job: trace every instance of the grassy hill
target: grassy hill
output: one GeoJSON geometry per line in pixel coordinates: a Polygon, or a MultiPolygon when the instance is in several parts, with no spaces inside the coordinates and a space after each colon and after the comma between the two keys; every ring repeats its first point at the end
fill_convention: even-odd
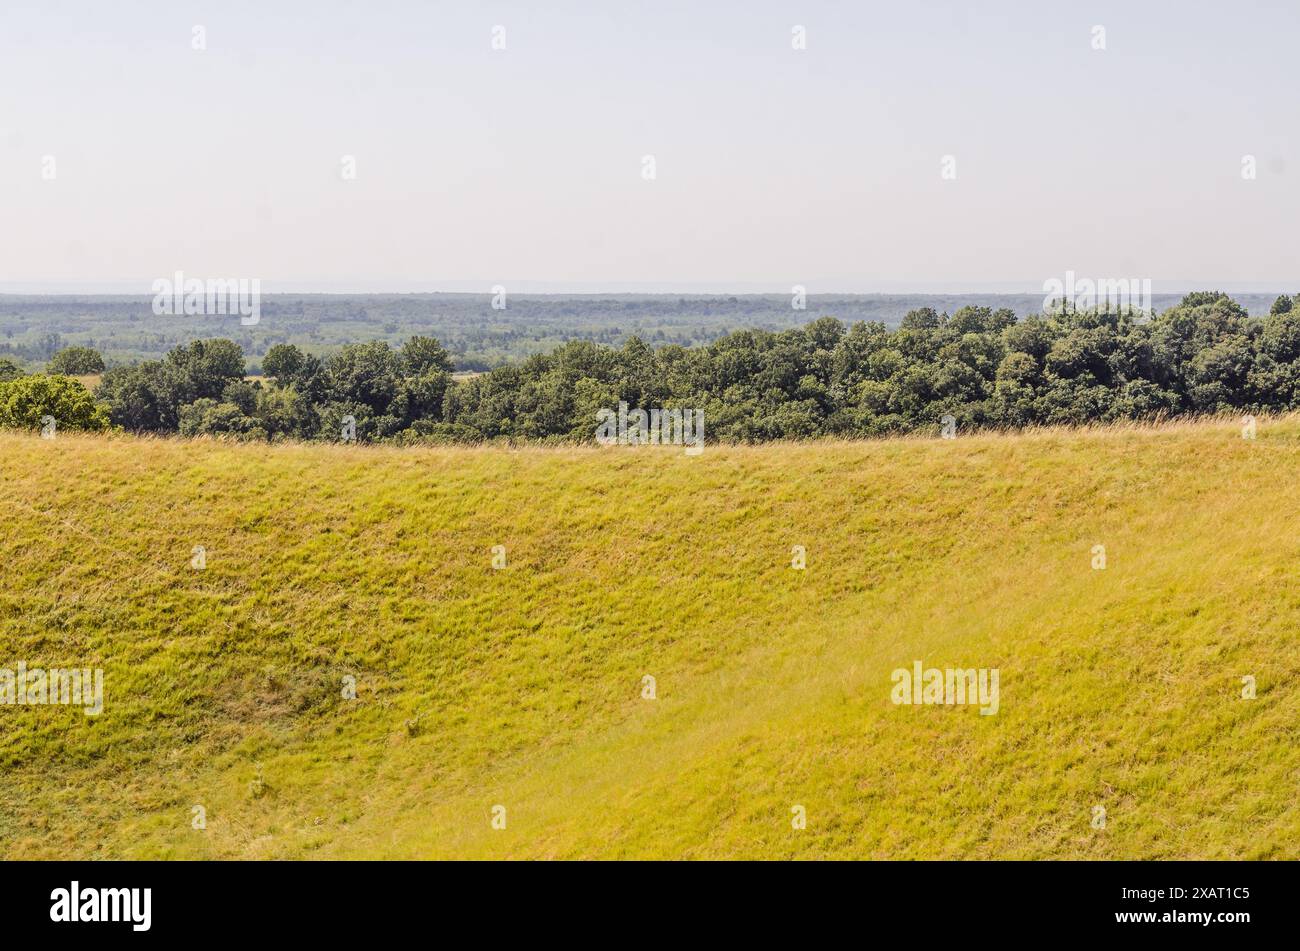
{"type": "Polygon", "coordinates": [[[1300,530],[1300,419],[1263,420],[1252,442],[1231,422],[931,440],[713,447],[692,459],[673,449],[389,449],[0,434],[0,665],[103,667],[104,713],[92,718],[71,707],[0,706],[0,857],[425,857],[1300,858],[1300,530]],[[894,706],[890,672],[919,660],[927,666],[999,668],[1000,710],[990,717],[969,706],[894,706]],[[806,546],[807,569],[791,568],[793,545],[806,546]],[[1093,569],[1093,546],[1105,545],[1106,570],[1093,569]],[[191,568],[194,546],[206,548],[206,569],[191,568]],[[791,828],[793,807],[805,807],[806,829],[791,828]],[[642,699],[644,676],[654,676],[657,699],[642,699]],[[1245,675],[1256,678],[1257,698],[1242,699],[1245,675]],[[493,806],[505,806],[506,828],[492,828],[493,806]],[[356,700],[343,699],[344,677],[356,677],[356,700]],[[492,568],[495,545],[505,546],[506,567],[492,568]]]}

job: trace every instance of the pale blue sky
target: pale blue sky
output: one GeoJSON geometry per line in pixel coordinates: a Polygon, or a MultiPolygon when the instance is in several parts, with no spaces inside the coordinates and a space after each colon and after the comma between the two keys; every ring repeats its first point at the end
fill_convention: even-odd
{"type": "Polygon", "coordinates": [[[810,292],[1002,285],[1034,288],[1071,268],[1081,275],[1214,285],[1257,284],[1300,290],[1296,235],[1300,209],[1300,4],[1293,2],[1059,2],[915,3],[723,2],[453,3],[5,1],[0,8],[0,290],[19,284],[131,285],[169,274],[258,277],[272,288],[460,289],[484,287],[785,289],[803,283],[810,292]],[[793,25],[807,27],[807,50],[791,50],[793,25]],[[940,179],[942,156],[956,156],[956,181],[940,179]],[[356,180],[341,179],[342,156],[356,156],[356,180]],[[205,26],[207,50],[191,49],[193,25],[205,26]],[[641,178],[644,154],[656,157],[657,180],[641,178]],[[495,24],[505,26],[506,50],[490,49],[495,24]],[[1242,180],[1245,154],[1256,156],[1257,179],[1242,180]],[[1095,24],[1106,27],[1106,51],[1091,48],[1095,24]],[[42,179],[44,156],[54,156],[55,179],[42,179]]]}

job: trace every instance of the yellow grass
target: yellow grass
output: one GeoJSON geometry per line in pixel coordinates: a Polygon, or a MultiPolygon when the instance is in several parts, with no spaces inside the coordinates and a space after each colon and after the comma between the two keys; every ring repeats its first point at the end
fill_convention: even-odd
{"type": "Polygon", "coordinates": [[[1300,419],[1263,420],[1253,442],[1229,422],[929,440],[710,447],[697,459],[663,448],[397,449],[0,434],[0,664],[104,668],[105,712],[94,718],[70,707],[0,706],[0,853],[2,857],[417,857],[1300,858],[1300,531],[1300,419]],[[933,667],[999,668],[1000,710],[892,704],[890,672],[918,661],[933,667]],[[807,569],[790,568],[793,545],[807,547],[807,569]],[[206,547],[206,570],[191,568],[193,546],[206,547]],[[1105,545],[1107,568],[1093,570],[1093,546],[1105,545]],[[644,676],[656,678],[657,700],[642,699],[644,676]],[[506,568],[492,568],[493,545],[506,546],[506,568]],[[804,806],[808,827],[792,829],[792,807],[804,806]],[[357,678],[357,700],[342,698],[346,676],[357,678]],[[1242,699],[1245,675],[1256,678],[1257,698],[1242,699]],[[492,828],[493,806],[505,806],[506,828],[492,828]]]}

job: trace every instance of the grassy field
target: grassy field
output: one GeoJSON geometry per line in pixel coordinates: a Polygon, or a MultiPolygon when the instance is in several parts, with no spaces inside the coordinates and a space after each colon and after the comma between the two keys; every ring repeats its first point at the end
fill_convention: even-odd
{"type": "Polygon", "coordinates": [[[0,706],[0,857],[211,858],[413,857],[1300,858],[1300,530],[1300,419],[1263,420],[1253,441],[1232,422],[971,438],[709,448],[693,459],[672,448],[389,449],[0,434],[0,665],[103,667],[104,713],[59,706],[0,706]],[[929,666],[998,668],[1001,708],[893,705],[891,670],[929,666]],[[791,568],[795,545],[806,546],[806,569],[791,568]],[[1255,677],[1257,696],[1242,698],[1244,676],[1255,677]],[[1105,545],[1106,569],[1094,569],[1095,545],[1105,545]]]}

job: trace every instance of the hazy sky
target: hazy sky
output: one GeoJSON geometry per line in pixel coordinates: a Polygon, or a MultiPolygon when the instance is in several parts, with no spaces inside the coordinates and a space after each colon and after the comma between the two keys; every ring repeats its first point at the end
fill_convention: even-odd
{"type": "Polygon", "coordinates": [[[466,289],[479,287],[787,289],[801,283],[811,292],[1005,284],[1037,288],[1048,276],[1141,277],[1209,286],[1251,283],[1300,290],[1300,3],[1294,2],[843,2],[384,2],[83,2],[4,0],[0,7],[0,289],[39,283],[141,284],[180,269],[194,277],[260,277],[268,288],[466,289]],[[806,50],[791,49],[795,25],[806,28],[806,50]],[[941,177],[943,156],[955,157],[956,179],[941,177]],[[1244,155],[1255,156],[1256,178],[1243,179],[1244,155]],[[504,26],[505,50],[492,49],[494,26],[504,26]],[[206,50],[193,49],[195,25],[205,28],[206,50]],[[1094,26],[1105,27],[1105,51],[1094,50],[1094,26]],[[643,178],[643,156],[654,156],[656,178],[643,178]],[[343,156],[355,157],[355,179],[343,178],[343,156]]]}

